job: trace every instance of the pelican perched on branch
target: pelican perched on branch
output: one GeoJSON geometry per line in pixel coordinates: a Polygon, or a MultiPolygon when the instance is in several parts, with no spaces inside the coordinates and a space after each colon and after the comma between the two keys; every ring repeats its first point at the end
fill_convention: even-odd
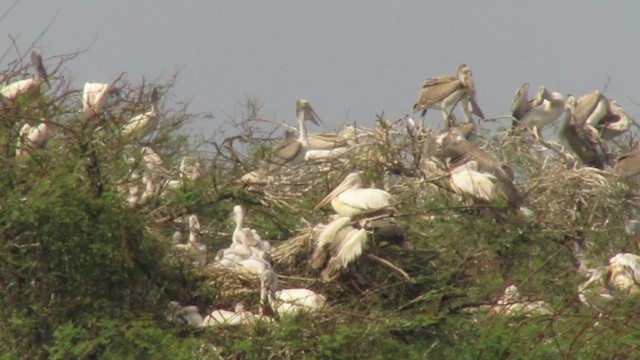
{"type": "Polygon", "coordinates": [[[299,163],[304,160],[309,144],[308,134],[306,128],[305,122],[310,121],[317,125],[321,124],[319,118],[307,100],[302,99],[298,99],[296,103],[296,111],[299,130],[299,136],[297,139],[289,138],[276,144],[271,155],[267,161],[269,170],[276,170],[283,166],[291,166],[299,163]]]}
{"type": "Polygon", "coordinates": [[[327,205],[330,202],[334,210],[341,216],[352,217],[359,214],[376,212],[382,210],[392,210],[395,201],[392,195],[384,190],[372,188],[362,188],[363,184],[360,176],[361,172],[354,172],[347,175],[343,181],[313,208],[317,210],[327,205]]]}
{"type": "Polygon", "coordinates": [[[311,261],[311,267],[315,269],[323,269],[321,273],[323,280],[328,281],[336,277],[342,269],[347,267],[349,263],[358,258],[362,253],[367,239],[367,235],[365,229],[358,229],[348,224],[352,220],[347,217],[338,217],[323,228],[317,237],[316,246],[311,261]]]}
{"type": "Polygon", "coordinates": [[[19,136],[16,148],[16,156],[20,156],[26,154],[32,149],[39,149],[43,148],[46,142],[51,136],[52,131],[48,120],[43,119],[43,120],[38,126],[33,126],[27,123],[23,125],[19,132],[19,136]]]}
{"type": "Polygon", "coordinates": [[[457,69],[456,76],[443,75],[427,79],[422,86],[417,99],[413,107],[413,112],[422,111],[420,118],[423,122],[427,109],[442,109],[445,122],[449,123],[449,116],[453,109],[447,113],[447,108],[454,106],[457,102],[461,102],[462,110],[468,123],[472,121],[469,110],[481,118],[485,117],[477,103],[475,85],[471,70],[466,64],[460,64],[457,69]]]}
{"type": "Polygon", "coordinates": [[[150,96],[150,110],[146,113],[135,116],[128,121],[123,127],[120,134],[124,137],[132,139],[142,139],[153,131],[157,125],[159,92],[157,88],[154,88],[150,96]]]}
{"type": "Polygon", "coordinates": [[[322,295],[318,294],[311,290],[302,288],[277,290],[278,284],[276,273],[270,270],[264,272],[260,275],[261,291],[260,297],[262,307],[266,309],[267,303],[272,310],[280,316],[294,315],[305,312],[315,312],[323,310],[326,305],[326,298],[322,295]]]}
{"type": "Polygon", "coordinates": [[[87,82],[84,86],[82,100],[84,117],[87,118],[97,115],[101,110],[109,101],[111,96],[115,96],[116,100],[119,100],[120,95],[118,89],[113,87],[109,84],[101,83],[91,83],[87,82]]]}
{"type": "Polygon", "coordinates": [[[6,98],[13,101],[23,94],[27,94],[30,96],[36,96],[40,94],[40,89],[43,82],[50,86],[45,67],[44,67],[41,54],[34,49],[31,54],[31,61],[34,68],[34,77],[30,79],[21,80],[8,84],[0,89],[0,94],[6,98]]]}

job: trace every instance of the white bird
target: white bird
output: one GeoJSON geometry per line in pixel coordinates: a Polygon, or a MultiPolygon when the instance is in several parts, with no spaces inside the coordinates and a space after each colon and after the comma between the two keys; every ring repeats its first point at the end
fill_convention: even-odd
{"type": "Polygon", "coordinates": [[[199,312],[198,308],[195,306],[181,306],[177,301],[171,301],[168,306],[167,320],[179,324],[184,324],[194,326],[199,326],[203,323],[203,319],[199,312]]]}
{"type": "Polygon", "coordinates": [[[5,98],[13,101],[23,94],[26,94],[30,96],[36,96],[40,94],[41,83],[45,82],[49,85],[47,74],[42,61],[42,57],[38,51],[33,50],[31,54],[31,61],[34,68],[34,77],[30,79],[21,80],[8,84],[0,89],[0,94],[5,98]]]}
{"type": "Polygon", "coordinates": [[[133,117],[124,125],[121,131],[121,135],[127,138],[140,140],[145,137],[153,131],[157,125],[158,111],[157,105],[158,105],[159,96],[158,89],[154,88],[152,91],[150,98],[150,104],[151,108],[148,112],[133,117]]]}
{"type": "Polygon", "coordinates": [[[206,245],[199,242],[201,229],[199,220],[197,215],[189,215],[189,238],[187,244],[179,244],[175,245],[177,249],[185,252],[188,258],[189,258],[196,264],[202,266],[206,265],[207,261],[208,254],[206,245]]]}
{"type": "Polygon", "coordinates": [[[232,238],[233,243],[259,247],[267,246],[260,237],[255,230],[249,228],[245,228],[244,225],[245,212],[242,206],[236,205],[233,210],[234,212],[234,219],[236,223],[236,226],[233,233],[232,238]]]}
{"type": "Polygon", "coordinates": [[[234,311],[223,310],[221,309],[213,311],[205,317],[200,325],[202,327],[209,327],[231,325],[250,324],[253,319],[253,314],[245,309],[244,305],[238,302],[235,306],[234,311]]]}
{"type": "Polygon", "coordinates": [[[44,119],[39,125],[35,126],[25,123],[20,130],[16,150],[16,156],[20,156],[26,154],[32,149],[42,149],[47,141],[51,136],[52,130],[49,125],[49,121],[44,119]]]}
{"type": "Polygon", "coordinates": [[[190,156],[185,156],[181,159],[180,166],[180,178],[187,179],[191,181],[195,181],[201,178],[204,174],[200,164],[199,160],[196,159],[190,156]]]}
{"type": "Polygon", "coordinates": [[[469,197],[475,201],[486,202],[493,202],[497,197],[496,184],[498,180],[494,175],[487,173],[479,172],[477,163],[474,159],[464,164],[450,170],[450,184],[453,190],[464,197],[469,197]]]}
{"type": "Polygon", "coordinates": [[[497,304],[492,307],[490,311],[490,315],[507,316],[525,316],[529,317],[547,315],[552,315],[553,311],[547,303],[543,301],[532,301],[523,299],[515,285],[511,285],[506,288],[502,297],[498,300],[497,304]]]}
{"type": "Polygon", "coordinates": [[[272,310],[280,316],[294,315],[305,312],[317,312],[323,310],[326,305],[326,298],[322,295],[318,294],[311,290],[302,288],[277,290],[277,276],[275,272],[269,270],[264,272],[260,275],[261,289],[261,303],[264,308],[268,302],[272,310]]]}
{"type": "Polygon", "coordinates": [[[607,266],[609,283],[612,287],[628,295],[637,293],[640,289],[640,256],[628,253],[619,253],[609,259],[609,266],[607,266]]]}
{"type": "Polygon", "coordinates": [[[359,214],[376,212],[382,210],[393,210],[394,200],[393,196],[384,190],[372,188],[363,188],[362,180],[360,176],[360,172],[355,172],[347,175],[343,181],[332,191],[314,207],[314,210],[318,210],[330,202],[334,210],[341,216],[352,217],[359,214]]]}
{"type": "Polygon", "coordinates": [[[83,112],[85,118],[89,118],[98,114],[107,103],[111,96],[115,96],[115,101],[119,101],[119,93],[118,89],[113,87],[109,84],[103,83],[92,83],[88,82],[84,85],[82,98],[83,112]]]}
{"type": "Polygon", "coordinates": [[[347,224],[352,220],[347,217],[338,217],[331,222],[318,234],[316,246],[310,262],[312,268],[317,269],[324,268],[321,273],[323,280],[328,281],[333,279],[339,275],[340,271],[361,255],[367,240],[367,235],[364,228],[359,229],[347,224]]]}
{"type": "Polygon", "coordinates": [[[518,123],[532,129],[534,136],[539,137],[539,132],[546,126],[557,120],[565,112],[565,104],[563,96],[556,92],[550,92],[542,85],[530,108],[518,119],[518,123]]]}
{"type": "Polygon", "coordinates": [[[276,170],[283,166],[292,166],[297,164],[304,160],[306,152],[309,146],[309,141],[305,123],[307,120],[312,122],[317,125],[320,125],[320,120],[308,101],[303,99],[298,99],[296,103],[296,111],[299,130],[299,137],[296,139],[286,139],[276,144],[271,155],[267,160],[267,172],[276,170]]]}

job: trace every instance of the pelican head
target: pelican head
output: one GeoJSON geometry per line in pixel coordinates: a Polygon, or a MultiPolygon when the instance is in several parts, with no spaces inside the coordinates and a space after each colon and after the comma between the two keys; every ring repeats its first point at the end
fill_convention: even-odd
{"type": "Polygon", "coordinates": [[[31,61],[34,67],[35,71],[35,78],[46,83],[50,88],[50,85],[46,71],[45,67],[44,67],[42,58],[41,54],[37,51],[33,50],[31,54],[31,61]]]}
{"type": "Polygon", "coordinates": [[[472,73],[471,69],[465,64],[460,64],[457,69],[457,76],[460,81],[466,86],[470,86],[473,82],[472,73]]]}
{"type": "Polygon", "coordinates": [[[320,125],[321,121],[311,106],[308,100],[302,99],[298,99],[296,103],[296,112],[299,119],[303,119],[305,121],[310,121],[316,125],[320,125]]]}
{"type": "Polygon", "coordinates": [[[313,208],[317,210],[323,207],[336,197],[345,191],[349,189],[356,188],[361,188],[362,186],[361,172],[359,171],[348,174],[342,182],[313,208]]]}

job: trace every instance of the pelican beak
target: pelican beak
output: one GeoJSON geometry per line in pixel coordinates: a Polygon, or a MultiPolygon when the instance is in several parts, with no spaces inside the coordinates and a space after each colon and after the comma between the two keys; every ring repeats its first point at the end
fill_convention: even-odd
{"type": "Polygon", "coordinates": [[[51,87],[46,70],[43,64],[42,57],[38,51],[34,50],[31,55],[32,64],[33,64],[36,73],[39,78],[43,81],[50,87],[51,87]]]}
{"type": "Polygon", "coordinates": [[[353,184],[349,181],[344,181],[341,183],[315,206],[313,210],[318,210],[326,205],[337,196],[346,190],[350,188],[353,184]]]}
{"type": "Polygon", "coordinates": [[[322,122],[317,115],[314,110],[310,105],[306,105],[308,106],[304,109],[304,120],[306,121],[310,121],[316,125],[319,126],[322,122]]]}

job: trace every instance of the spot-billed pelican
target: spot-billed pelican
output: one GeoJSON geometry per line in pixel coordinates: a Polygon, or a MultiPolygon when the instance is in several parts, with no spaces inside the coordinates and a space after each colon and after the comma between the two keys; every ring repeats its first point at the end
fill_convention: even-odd
{"type": "Polygon", "coordinates": [[[591,141],[595,143],[597,142],[598,132],[596,128],[598,124],[607,114],[609,106],[609,100],[598,90],[586,94],[577,99],[576,102],[574,113],[575,120],[577,124],[582,124],[588,132],[591,141]]]}
{"type": "Polygon", "coordinates": [[[539,132],[546,126],[552,123],[560,117],[565,112],[565,103],[562,95],[554,91],[550,92],[543,86],[541,86],[535,98],[527,102],[526,106],[521,105],[514,113],[523,112],[517,116],[514,115],[519,125],[525,126],[533,131],[534,137],[539,137],[539,132]]]}
{"type": "Polygon", "coordinates": [[[497,178],[496,189],[498,194],[507,200],[510,206],[519,210],[520,213],[528,217],[532,216],[533,212],[527,207],[524,199],[514,184],[514,174],[511,168],[507,164],[503,164],[494,157],[470,141],[466,140],[459,132],[449,132],[442,135],[436,139],[436,146],[435,157],[439,159],[443,164],[449,163],[454,168],[471,161],[477,161],[477,168],[479,172],[491,174],[497,178]]]}
{"type": "Polygon", "coordinates": [[[242,303],[237,303],[234,308],[234,311],[222,310],[223,309],[213,311],[204,318],[200,326],[205,327],[210,327],[230,325],[250,324],[253,319],[253,314],[246,309],[242,303]]]}
{"type": "Polygon", "coordinates": [[[101,83],[91,83],[87,82],[84,86],[82,100],[84,117],[87,118],[94,116],[100,112],[103,107],[109,102],[111,96],[115,96],[115,101],[118,101],[120,94],[118,89],[113,87],[109,84],[101,83]]]}
{"type": "Polygon", "coordinates": [[[203,319],[199,312],[198,308],[195,306],[181,306],[177,301],[171,301],[168,306],[167,320],[179,324],[184,324],[194,326],[198,326],[203,323],[203,319]]]}
{"type": "Polygon", "coordinates": [[[193,214],[189,216],[189,236],[187,244],[177,244],[176,248],[185,252],[188,257],[196,264],[202,266],[206,265],[207,261],[208,254],[207,250],[207,246],[199,242],[201,229],[199,220],[197,215],[193,214]]]}
{"type": "Polygon", "coordinates": [[[318,235],[315,249],[311,261],[311,267],[315,269],[324,268],[321,273],[323,280],[328,281],[333,279],[339,275],[340,271],[361,255],[367,240],[367,234],[364,228],[358,229],[348,224],[351,219],[347,217],[338,217],[328,224],[318,235]]]}
{"type": "Polygon", "coordinates": [[[485,117],[477,103],[476,98],[476,93],[474,81],[470,68],[464,64],[460,64],[457,69],[456,76],[443,75],[427,79],[423,84],[413,108],[413,113],[422,111],[420,118],[423,123],[427,109],[442,109],[445,121],[449,120],[449,114],[452,110],[447,113],[447,109],[460,101],[462,110],[468,123],[472,121],[469,110],[481,118],[485,117]]]}
{"type": "Polygon", "coordinates": [[[586,133],[582,123],[576,123],[575,111],[576,99],[572,96],[568,96],[566,100],[566,110],[565,123],[561,129],[560,134],[567,142],[569,146],[585,165],[602,169],[605,165],[605,161],[602,157],[597,148],[597,145],[592,142],[586,133]]]}
{"type": "Polygon", "coordinates": [[[51,136],[52,130],[48,120],[43,119],[43,120],[39,125],[35,126],[25,123],[20,130],[16,150],[16,156],[20,156],[26,154],[32,149],[39,149],[43,148],[46,142],[51,136]]]}
{"type": "Polygon", "coordinates": [[[235,205],[233,210],[234,212],[234,219],[236,223],[236,226],[233,233],[232,238],[233,243],[237,244],[241,244],[252,247],[258,247],[264,250],[268,250],[269,246],[268,242],[262,240],[258,233],[253,229],[248,228],[244,227],[245,212],[243,207],[239,205],[235,205]]]}
{"type": "Polygon", "coordinates": [[[543,301],[532,301],[523,299],[515,285],[510,285],[505,290],[503,295],[491,309],[488,315],[507,316],[524,316],[528,317],[548,315],[552,315],[553,311],[547,303],[543,301]]]}
{"type": "Polygon", "coordinates": [[[477,161],[472,160],[464,164],[450,170],[450,183],[453,190],[464,197],[469,197],[475,201],[487,203],[496,200],[497,196],[496,184],[498,180],[495,176],[488,173],[479,172],[478,169],[477,161]]]}
{"type": "Polygon", "coordinates": [[[613,175],[620,179],[628,179],[634,181],[640,180],[640,148],[636,148],[623,154],[617,159],[616,163],[613,168],[613,175]]]}
{"type": "Polygon", "coordinates": [[[313,208],[317,210],[327,205],[330,201],[334,210],[341,216],[352,217],[359,214],[375,212],[381,210],[393,210],[394,200],[393,196],[384,190],[372,188],[362,188],[363,184],[360,176],[360,172],[354,172],[347,175],[343,181],[313,208]]]}
{"type": "Polygon", "coordinates": [[[294,315],[305,312],[315,312],[323,310],[326,305],[326,298],[322,295],[318,294],[311,290],[302,288],[277,290],[278,284],[276,273],[270,270],[264,272],[260,275],[261,289],[261,303],[264,308],[268,302],[272,310],[280,316],[294,315]]]}
{"type": "Polygon", "coordinates": [[[636,294],[640,289],[640,256],[628,253],[619,253],[610,258],[608,267],[607,267],[610,285],[614,288],[626,294],[636,294]]]}
{"type": "Polygon", "coordinates": [[[266,160],[268,164],[268,170],[272,171],[284,166],[291,166],[300,163],[305,157],[306,152],[309,146],[308,134],[306,128],[305,122],[310,121],[317,125],[321,124],[319,118],[307,100],[302,99],[298,99],[296,103],[296,111],[299,130],[299,137],[296,139],[286,139],[276,144],[270,157],[266,160]]]}
{"type": "Polygon", "coordinates": [[[36,96],[40,94],[40,90],[42,82],[49,84],[49,83],[45,67],[44,67],[41,54],[34,49],[31,54],[31,61],[34,68],[34,77],[30,79],[21,80],[8,84],[0,89],[0,93],[6,98],[13,101],[21,95],[26,93],[30,96],[36,96]]]}
{"type": "Polygon", "coordinates": [[[127,138],[140,140],[152,132],[155,128],[157,124],[159,92],[157,88],[154,88],[150,96],[150,110],[146,113],[135,116],[128,121],[123,127],[121,131],[121,135],[127,138]]]}

